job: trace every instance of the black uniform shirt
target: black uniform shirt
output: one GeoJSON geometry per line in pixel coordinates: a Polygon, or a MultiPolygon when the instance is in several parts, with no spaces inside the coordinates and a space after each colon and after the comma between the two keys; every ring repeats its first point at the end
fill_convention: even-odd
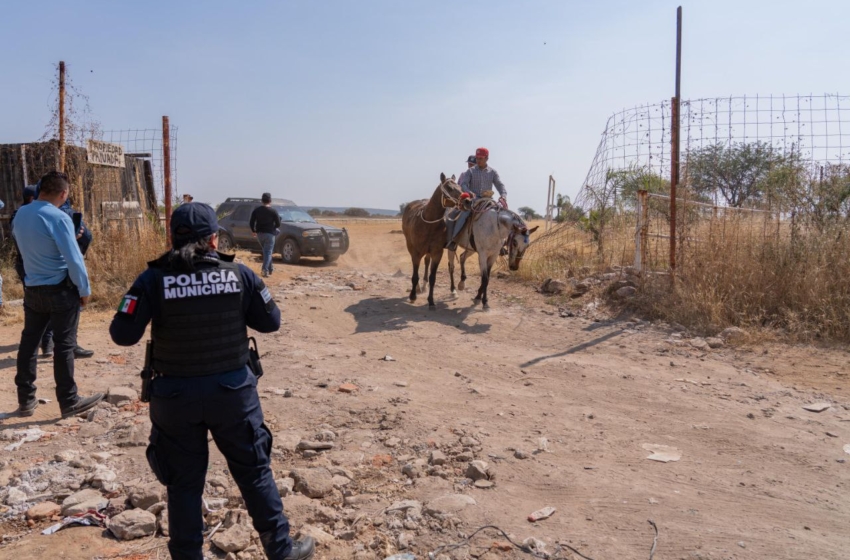
{"type": "MultiPolygon", "coordinates": [[[[155,275],[153,269],[146,269],[135,281],[133,285],[124,297],[110,325],[110,337],[119,346],[131,346],[139,342],[143,336],[149,322],[155,317],[159,316],[160,299],[155,275]]],[[[264,282],[251,270],[240,263],[238,266],[243,286],[242,304],[247,326],[261,333],[275,332],[279,329],[281,320],[280,312],[264,282]]],[[[202,262],[197,263],[197,269],[202,270],[213,265],[202,262]]],[[[232,261],[233,257],[219,254],[218,258],[224,261],[232,261]]]]}

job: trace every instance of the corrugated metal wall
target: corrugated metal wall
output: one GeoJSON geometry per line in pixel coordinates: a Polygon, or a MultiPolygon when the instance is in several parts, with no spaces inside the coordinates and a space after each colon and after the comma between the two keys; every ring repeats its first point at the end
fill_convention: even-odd
{"type": "MultiPolygon", "coordinates": [[[[87,164],[86,149],[74,146],[66,146],[66,171],[72,184],[71,191],[72,205],[83,214],[88,223],[106,226],[107,217],[114,221],[114,212],[104,212],[103,202],[136,201],[140,207],[153,214],[157,213],[156,201],[153,197],[153,185],[148,185],[150,174],[145,172],[145,163],[143,159],[125,156],[125,167],[121,168],[87,164]]],[[[9,216],[22,204],[22,190],[25,184],[35,184],[42,175],[58,167],[58,141],[40,143],[0,145],[0,198],[6,203],[6,208],[0,212],[0,226],[8,233],[9,216]]]]}

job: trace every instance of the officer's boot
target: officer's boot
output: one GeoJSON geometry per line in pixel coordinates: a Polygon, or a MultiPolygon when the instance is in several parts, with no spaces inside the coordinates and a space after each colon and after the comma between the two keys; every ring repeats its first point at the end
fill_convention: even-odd
{"type": "Polygon", "coordinates": [[[315,543],[313,537],[306,536],[294,542],[288,555],[282,560],[308,560],[313,557],[315,550],[315,543]]]}

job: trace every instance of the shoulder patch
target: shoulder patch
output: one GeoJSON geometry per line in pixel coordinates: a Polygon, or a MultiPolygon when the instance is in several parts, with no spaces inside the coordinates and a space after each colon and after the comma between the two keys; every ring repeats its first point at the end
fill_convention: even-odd
{"type": "Polygon", "coordinates": [[[118,307],[118,312],[128,315],[135,315],[137,309],[140,292],[136,287],[132,287],[122,299],[118,307]]]}
{"type": "Polygon", "coordinates": [[[268,288],[264,286],[260,292],[260,294],[263,299],[264,303],[268,304],[272,299],[272,297],[268,288]]]}

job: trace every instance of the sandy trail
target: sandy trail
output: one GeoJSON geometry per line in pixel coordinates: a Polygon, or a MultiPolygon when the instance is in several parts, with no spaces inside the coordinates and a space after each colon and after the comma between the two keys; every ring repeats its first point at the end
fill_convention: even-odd
{"type": "MultiPolygon", "coordinates": [[[[594,559],[648,559],[654,519],[660,530],[657,559],[785,558],[850,558],[849,456],[841,448],[850,442],[847,351],[774,345],[700,352],[662,326],[624,319],[593,322],[582,318],[562,318],[530,287],[500,279],[491,283],[492,310],[486,313],[470,304],[477,277],[457,300],[449,298],[444,264],[438,280],[436,312],[423,301],[406,303],[410,268],[398,224],[351,224],[352,250],[335,265],[318,264],[282,268],[269,283],[285,315],[281,332],[259,337],[266,373],[261,382],[266,413],[274,434],[307,437],[328,425],[339,431],[334,450],[311,460],[289,453],[275,455],[275,472],[305,465],[337,464],[357,471],[357,492],[376,494],[378,501],[357,506],[372,519],[396,498],[428,501],[450,492],[467,494],[477,502],[458,513],[465,534],[484,524],[496,524],[521,540],[533,535],[547,543],[566,542],[594,559]],[[463,476],[467,463],[453,463],[450,477],[424,476],[409,481],[401,467],[438,449],[457,450],[461,436],[477,439],[475,458],[487,461],[495,473],[494,488],[474,489],[463,476]],[[667,463],[650,462],[644,443],[678,448],[682,460],[667,463]],[[531,525],[525,517],[546,505],[558,508],[551,518],[531,525]],[[802,409],[816,400],[833,405],[819,415],[802,409]],[[343,382],[360,388],[351,395],[337,391],[343,382]],[[276,394],[274,389],[291,389],[293,399],[276,394]],[[529,456],[518,460],[516,449],[529,456]]],[[[97,352],[95,359],[78,362],[78,381],[83,391],[104,390],[116,385],[136,385],[142,347],[124,351],[108,343],[108,315],[91,315],[83,323],[80,341],[97,352]]],[[[110,448],[110,439],[61,433],[48,440],[27,444],[3,457],[6,468],[30,465],[72,445],[110,448]]],[[[19,326],[0,327],[0,365],[8,387],[0,396],[0,412],[15,408],[12,379],[19,326]]],[[[1,546],[0,558],[21,558],[25,551],[42,550],[51,558],[64,538],[27,535],[1,546]]],[[[418,556],[456,539],[458,533],[424,522],[412,532],[412,549],[418,556]]],[[[386,525],[359,531],[353,541],[338,540],[323,550],[322,558],[349,558],[387,529],[386,525]]],[[[143,465],[143,447],[124,448],[116,463],[121,478],[150,477],[143,465]]],[[[488,534],[454,557],[504,558],[524,555],[488,549],[496,537],[488,534]]],[[[8,417],[2,427],[37,425],[52,430],[59,411],[52,402],[26,422],[8,417]]],[[[306,522],[307,508],[296,496],[284,500],[295,528],[306,522]]],[[[115,554],[116,540],[86,539],[92,557],[115,554]]],[[[48,363],[41,363],[40,395],[53,399],[48,363]]],[[[395,543],[367,552],[377,559],[396,551],[395,543]]],[[[220,456],[214,451],[211,473],[225,468],[220,456]]],[[[15,535],[23,529],[8,520],[2,532],[15,535]]],[[[325,501],[343,509],[341,495],[325,501]]]]}

